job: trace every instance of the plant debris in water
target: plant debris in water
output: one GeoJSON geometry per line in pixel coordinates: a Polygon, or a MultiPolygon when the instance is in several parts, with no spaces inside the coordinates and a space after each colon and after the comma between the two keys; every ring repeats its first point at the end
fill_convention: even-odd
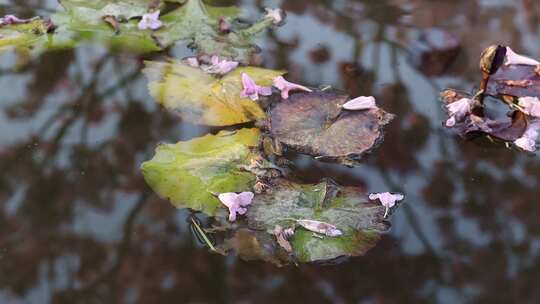
{"type": "Polygon", "coordinates": [[[479,135],[486,135],[503,141],[525,151],[532,152],[536,151],[536,143],[539,129],[538,118],[540,114],[540,74],[540,62],[531,58],[517,54],[509,47],[495,45],[487,48],[481,55],[480,64],[482,79],[479,92],[472,96],[449,89],[441,93],[442,100],[448,112],[449,118],[445,123],[447,127],[456,129],[459,134],[464,136],[479,135]],[[490,112],[493,103],[506,106],[509,114],[504,117],[497,117],[490,112]]]}

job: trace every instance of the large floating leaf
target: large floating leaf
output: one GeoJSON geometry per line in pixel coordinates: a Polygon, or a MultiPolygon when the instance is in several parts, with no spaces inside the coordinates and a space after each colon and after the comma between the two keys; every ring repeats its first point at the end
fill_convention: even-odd
{"type": "Polygon", "coordinates": [[[362,255],[375,245],[381,232],[386,231],[388,226],[383,220],[385,208],[378,204],[368,202],[358,188],[350,187],[340,187],[329,181],[324,181],[318,184],[298,184],[281,179],[276,181],[270,193],[255,196],[254,200],[247,213],[249,228],[259,231],[272,231],[276,225],[287,228],[295,226],[295,219],[306,219],[322,221],[333,224],[344,233],[341,237],[315,237],[312,232],[299,227],[290,241],[293,249],[293,260],[301,262],[308,262],[333,259],[342,256],[355,256],[362,255]]]}
{"type": "Polygon", "coordinates": [[[340,107],[348,100],[348,96],[329,92],[314,92],[312,93],[301,93],[293,94],[289,99],[280,101],[271,111],[270,118],[270,133],[274,139],[296,151],[314,156],[322,160],[331,160],[350,165],[355,163],[382,139],[382,129],[394,116],[380,109],[375,109],[360,111],[345,111],[340,107]]]}
{"type": "Polygon", "coordinates": [[[259,50],[252,42],[255,35],[272,25],[272,18],[266,18],[250,27],[236,31],[234,30],[224,33],[219,31],[219,18],[223,18],[229,22],[238,16],[239,10],[235,7],[214,7],[206,5],[200,0],[187,0],[185,4],[179,8],[163,16],[164,27],[161,30],[157,31],[155,35],[162,45],[169,45],[180,40],[185,40],[190,42],[200,53],[213,54],[231,58],[245,63],[249,63],[251,55],[259,50]]]}
{"type": "Polygon", "coordinates": [[[0,50],[10,47],[20,48],[24,48],[29,47],[39,42],[46,41],[47,25],[42,19],[38,19],[25,24],[20,24],[6,25],[0,26],[0,50]]]}
{"type": "Polygon", "coordinates": [[[86,40],[94,40],[103,42],[114,48],[121,48],[135,50],[144,52],[157,51],[161,50],[151,35],[151,31],[138,29],[138,21],[132,18],[139,17],[148,12],[148,9],[158,7],[161,1],[145,0],[128,0],[112,1],[108,0],[94,1],[72,0],[62,0],[61,3],[66,11],[58,13],[52,16],[52,20],[58,27],[55,34],[52,39],[61,40],[56,44],[61,43],[75,46],[78,42],[86,40]],[[106,16],[114,18],[116,27],[105,21],[106,16]]]}
{"type": "Polygon", "coordinates": [[[273,78],[283,74],[283,72],[253,67],[242,67],[236,69],[222,78],[218,79],[198,69],[176,61],[168,63],[147,61],[144,72],[149,81],[149,89],[151,94],[157,101],[168,109],[176,112],[184,119],[193,123],[216,126],[226,126],[244,123],[265,118],[265,114],[257,102],[239,96],[242,89],[241,78],[242,71],[248,74],[260,85],[271,86],[273,78]]]}
{"type": "Polygon", "coordinates": [[[157,147],[155,155],[153,159],[142,164],[142,169],[145,180],[151,187],[156,192],[161,196],[169,199],[177,208],[189,208],[201,211],[214,216],[221,204],[214,194],[229,192],[251,191],[255,178],[253,174],[239,169],[243,165],[248,165],[255,155],[251,148],[258,146],[260,133],[258,129],[241,129],[232,133],[225,131],[220,132],[216,135],[208,135],[176,144],[164,144],[157,147]]]}

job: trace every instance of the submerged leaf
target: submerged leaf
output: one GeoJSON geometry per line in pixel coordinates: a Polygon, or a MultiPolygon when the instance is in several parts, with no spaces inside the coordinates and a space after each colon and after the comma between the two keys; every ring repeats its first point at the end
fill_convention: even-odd
{"type": "Polygon", "coordinates": [[[332,259],[345,255],[352,256],[362,255],[375,245],[380,233],[387,230],[388,226],[383,220],[385,208],[381,205],[368,202],[358,188],[350,187],[340,187],[329,181],[324,181],[318,184],[298,184],[281,179],[276,181],[270,193],[255,196],[247,215],[249,228],[264,231],[273,231],[277,225],[287,229],[305,222],[316,221],[325,223],[341,231],[342,235],[331,237],[320,237],[314,236],[312,231],[299,227],[289,239],[294,255],[299,262],[308,262],[332,259]]]}
{"type": "Polygon", "coordinates": [[[215,215],[218,208],[225,208],[220,202],[216,195],[220,193],[250,191],[255,181],[255,177],[252,173],[241,170],[242,166],[248,165],[255,155],[251,148],[258,146],[260,133],[258,129],[240,129],[233,134],[223,131],[215,135],[209,135],[176,144],[164,144],[157,147],[155,156],[149,161],[143,163],[141,167],[146,181],[154,191],[164,198],[168,198],[172,204],[179,208],[189,208],[204,212],[209,215],[215,215]]]}
{"type": "Polygon", "coordinates": [[[235,7],[213,7],[205,4],[200,0],[188,0],[181,7],[165,15],[161,19],[164,24],[164,28],[156,32],[155,36],[162,45],[171,45],[177,41],[182,40],[189,42],[197,49],[199,53],[219,55],[221,57],[233,58],[234,60],[246,63],[250,62],[251,55],[257,52],[258,48],[253,45],[252,41],[255,35],[274,24],[272,18],[265,18],[248,28],[236,31],[234,29],[230,29],[224,32],[220,29],[220,22],[230,22],[239,15],[239,9],[235,7]]]}
{"type": "Polygon", "coordinates": [[[120,48],[144,52],[157,51],[163,48],[153,40],[150,31],[146,31],[140,30],[138,26],[139,22],[135,17],[139,18],[146,14],[150,8],[154,8],[161,3],[160,1],[144,0],[121,0],[117,1],[105,0],[94,1],[72,0],[63,0],[59,1],[66,11],[57,13],[52,16],[53,22],[59,26],[56,32],[51,38],[56,45],[74,46],[81,41],[88,40],[94,40],[106,43],[113,48],[120,48]],[[115,21],[114,26],[109,25],[111,20],[115,21]]]}
{"type": "Polygon", "coordinates": [[[283,72],[253,67],[239,67],[222,78],[216,78],[199,69],[177,61],[167,63],[147,61],[144,72],[148,79],[150,93],[157,101],[168,109],[177,113],[184,119],[193,123],[215,126],[226,126],[244,123],[265,118],[265,113],[256,101],[240,97],[242,89],[241,74],[247,72],[260,86],[271,86],[273,78],[283,74],[283,72]]]}
{"type": "Polygon", "coordinates": [[[347,165],[354,164],[360,159],[363,154],[369,151],[382,140],[382,129],[394,116],[378,108],[361,111],[346,111],[341,108],[349,98],[345,95],[341,95],[334,93],[321,91],[310,93],[298,93],[291,95],[289,99],[280,101],[271,111],[270,133],[273,138],[288,147],[299,152],[314,156],[318,159],[336,161],[347,165]]]}

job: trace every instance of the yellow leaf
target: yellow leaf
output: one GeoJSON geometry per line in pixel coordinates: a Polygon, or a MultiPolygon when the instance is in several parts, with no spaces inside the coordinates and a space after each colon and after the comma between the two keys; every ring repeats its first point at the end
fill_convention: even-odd
{"type": "Polygon", "coordinates": [[[244,123],[265,118],[266,114],[257,102],[239,96],[242,90],[241,73],[247,73],[260,86],[271,86],[273,78],[284,74],[286,72],[253,67],[239,67],[222,78],[217,78],[197,68],[191,67],[178,61],[172,61],[167,63],[147,61],[144,72],[149,80],[149,87],[150,93],[157,101],[168,109],[177,113],[185,120],[193,123],[214,126],[226,126],[244,123]]]}

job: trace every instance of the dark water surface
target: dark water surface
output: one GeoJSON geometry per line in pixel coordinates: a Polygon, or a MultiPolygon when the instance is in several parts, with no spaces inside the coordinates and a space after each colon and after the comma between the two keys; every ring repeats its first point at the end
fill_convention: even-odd
{"type": "MultiPolygon", "coordinates": [[[[207,129],[186,124],[154,104],[140,70],[143,59],[186,56],[190,54],[182,44],[161,55],[143,56],[111,53],[99,45],[86,44],[76,49],[44,54],[34,59],[11,53],[0,55],[0,303],[465,303],[540,303],[540,160],[484,140],[462,141],[441,127],[444,114],[437,99],[439,90],[450,86],[472,92],[479,80],[478,60],[481,50],[494,42],[512,46],[515,50],[540,59],[540,0],[480,0],[250,1],[238,1],[247,14],[259,14],[265,6],[282,6],[288,13],[287,25],[260,38],[265,67],[289,69],[289,79],[314,86],[328,84],[357,95],[376,95],[380,107],[398,115],[387,129],[385,141],[360,167],[348,168],[316,162],[300,155],[296,159],[305,182],[314,182],[326,175],[345,185],[361,185],[368,191],[402,191],[407,195],[406,203],[394,213],[392,230],[366,255],[335,265],[307,265],[278,268],[265,262],[248,262],[212,254],[196,242],[186,221],[188,212],[178,210],[156,196],[144,182],[138,165],[151,156],[157,143],[189,139],[207,133],[207,129]],[[444,47],[435,53],[422,37],[444,47]]],[[[0,0],[0,15],[13,12],[21,16],[46,15],[57,7],[54,1],[26,0],[0,0]]],[[[234,1],[213,1],[217,4],[234,4],[234,1]]]]}

